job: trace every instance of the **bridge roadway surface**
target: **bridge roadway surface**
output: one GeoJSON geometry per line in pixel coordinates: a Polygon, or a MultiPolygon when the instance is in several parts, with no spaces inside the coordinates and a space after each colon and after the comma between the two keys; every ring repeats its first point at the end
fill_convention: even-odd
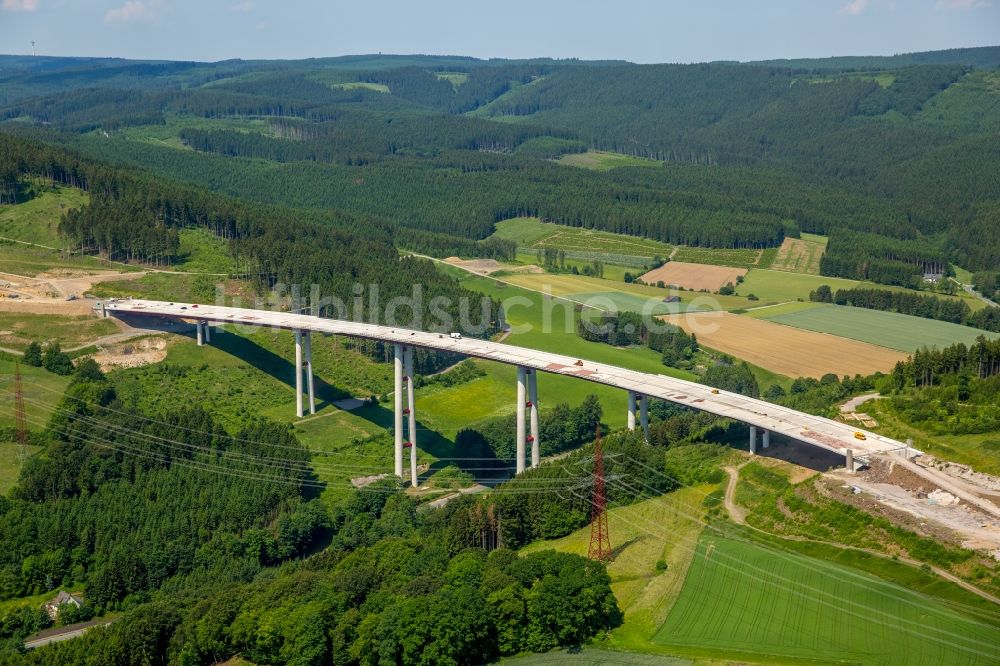
{"type": "MultiPolygon", "coordinates": [[[[906,444],[847,424],[801,412],[761,400],[679,379],[507,344],[466,337],[454,340],[449,335],[286,312],[144,300],[124,300],[106,303],[107,314],[113,315],[118,312],[179,319],[307,331],[360,338],[451,352],[607,385],[729,418],[843,455],[850,449],[855,458],[905,449],[906,444]],[[866,439],[857,438],[856,433],[862,433],[866,439]]],[[[910,446],[910,454],[918,452],[910,446]]]]}

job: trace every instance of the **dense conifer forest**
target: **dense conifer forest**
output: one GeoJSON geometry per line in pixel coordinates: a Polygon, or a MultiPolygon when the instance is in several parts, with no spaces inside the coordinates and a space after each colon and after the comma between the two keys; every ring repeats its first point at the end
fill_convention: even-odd
{"type": "Polygon", "coordinates": [[[258,203],[310,211],[308,215],[358,216],[414,231],[394,236],[395,243],[434,253],[492,254],[466,241],[487,238],[498,220],[530,214],[558,223],[636,235],[672,243],[712,247],[773,247],[804,230],[831,236],[822,273],[899,285],[953,262],[974,271],[989,271],[1000,263],[993,227],[998,220],[1000,100],[995,96],[997,48],[982,48],[878,58],[755,64],[641,65],[571,61],[483,61],[467,58],[376,56],[291,62],[157,63],[94,60],[6,58],[2,80],[12,82],[1,110],[2,130],[72,147],[83,154],[258,203]],[[553,164],[549,158],[591,148],[663,160],[663,167],[597,173],[553,164]],[[188,151],[141,139],[146,127],[167,128],[188,151]],[[416,233],[430,232],[460,238],[451,242],[416,233]]]}

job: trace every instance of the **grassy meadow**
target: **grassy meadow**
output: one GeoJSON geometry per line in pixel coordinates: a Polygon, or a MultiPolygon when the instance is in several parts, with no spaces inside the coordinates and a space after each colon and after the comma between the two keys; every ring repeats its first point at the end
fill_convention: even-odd
{"type": "MultiPolygon", "coordinates": [[[[69,382],[69,378],[56,375],[43,369],[20,364],[22,379],[22,385],[28,429],[33,432],[43,430],[69,382]]],[[[14,427],[14,391],[15,359],[9,355],[0,353],[0,428],[14,427]]]]}
{"type": "Polygon", "coordinates": [[[0,205],[0,236],[29,243],[58,248],[62,246],[58,231],[58,227],[61,216],[67,211],[85,205],[90,198],[81,189],[58,185],[49,185],[40,180],[34,180],[32,186],[35,190],[35,196],[27,201],[14,205],[0,205]]]}
{"type": "MultiPolygon", "coordinates": [[[[753,294],[760,299],[762,305],[766,301],[781,302],[801,300],[808,301],[810,292],[822,285],[828,285],[835,293],[838,289],[869,288],[896,291],[914,292],[905,288],[841,278],[775,270],[751,269],[744,279],[743,283],[737,286],[736,293],[742,296],[753,294]]],[[[953,296],[936,294],[939,298],[960,299],[975,311],[983,306],[981,302],[964,293],[953,296]]]]}
{"type": "Polygon", "coordinates": [[[96,338],[119,332],[114,320],[97,318],[89,315],[59,315],[35,314],[7,311],[0,311],[0,347],[22,351],[32,340],[41,343],[56,341],[65,349],[83,345],[96,338]]]}
{"type": "Polygon", "coordinates": [[[636,157],[613,152],[589,150],[583,153],[572,153],[563,155],[556,161],[560,164],[577,167],[585,168],[597,171],[609,171],[616,168],[627,167],[661,167],[663,162],[647,158],[636,157]]]}
{"type": "Polygon", "coordinates": [[[806,307],[791,311],[781,311],[781,306],[754,312],[761,318],[802,329],[826,333],[873,344],[905,352],[912,352],[923,347],[945,347],[958,342],[972,344],[981,335],[991,338],[999,338],[1000,334],[988,332],[962,325],[896,313],[828,304],[809,304],[816,307],[806,307]]]}

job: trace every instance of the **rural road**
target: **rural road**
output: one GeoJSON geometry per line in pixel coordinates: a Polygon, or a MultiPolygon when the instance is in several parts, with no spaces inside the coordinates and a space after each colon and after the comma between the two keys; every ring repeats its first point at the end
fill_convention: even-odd
{"type": "Polygon", "coordinates": [[[871,400],[881,397],[879,393],[869,393],[851,398],[840,406],[840,413],[854,413],[860,405],[871,400]]]}
{"type": "Polygon", "coordinates": [[[724,497],[724,505],[733,522],[740,525],[746,525],[746,510],[735,503],[734,498],[735,490],[738,482],[739,470],[748,463],[746,461],[738,466],[727,466],[723,469],[728,473],[729,477],[724,497]]]}
{"type": "Polygon", "coordinates": [[[468,488],[461,489],[457,492],[433,501],[429,503],[429,507],[436,509],[443,507],[452,500],[467,494],[473,494],[485,491],[488,487],[481,484],[477,484],[468,488]]]}
{"type": "Polygon", "coordinates": [[[976,291],[972,285],[962,284],[962,288],[968,293],[978,299],[990,306],[995,307],[1000,307],[1000,305],[976,291]]]}
{"type": "Polygon", "coordinates": [[[49,644],[72,639],[77,637],[89,630],[97,626],[105,626],[114,622],[114,619],[99,619],[52,629],[44,631],[26,640],[23,646],[27,649],[31,649],[41,647],[49,644]]]}

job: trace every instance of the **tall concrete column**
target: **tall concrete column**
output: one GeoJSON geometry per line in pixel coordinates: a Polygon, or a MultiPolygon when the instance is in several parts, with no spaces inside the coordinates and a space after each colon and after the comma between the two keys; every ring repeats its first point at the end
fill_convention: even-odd
{"type": "Polygon", "coordinates": [[[763,432],[762,446],[765,449],[769,448],[770,440],[770,431],[766,429],[763,432]]]}
{"type": "Polygon", "coordinates": [[[202,326],[204,330],[204,339],[206,343],[211,343],[211,332],[209,323],[206,321],[202,321],[202,326]]]}
{"type": "Polygon", "coordinates": [[[526,369],[518,365],[517,372],[517,399],[516,410],[517,414],[516,429],[516,473],[519,474],[525,471],[526,463],[526,435],[525,431],[526,393],[526,369]]]}
{"type": "Polygon", "coordinates": [[[394,469],[396,476],[402,478],[403,472],[403,374],[403,352],[402,345],[395,343],[394,348],[394,469]]]}
{"type": "Polygon", "coordinates": [[[757,432],[758,430],[756,426],[750,426],[750,452],[755,455],[757,451],[757,432]]]}
{"type": "Polygon", "coordinates": [[[196,323],[196,331],[197,345],[200,346],[204,345],[202,322],[199,319],[196,323]]]}
{"type": "Polygon", "coordinates": [[[313,364],[312,366],[311,332],[306,330],[304,335],[305,349],[305,359],[308,397],[309,413],[316,414],[315,401],[313,364]]]}
{"type": "Polygon", "coordinates": [[[537,370],[531,369],[528,375],[528,401],[530,405],[529,415],[531,444],[531,468],[537,467],[540,463],[539,420],[537,381],[537,370]]]}
{"type": "Polygon", "coordinates": [[[648,402],[648,396],[642,395],[640,399],[640,423],[643,434],[644,440],[649,441],[649,425],[648,402]]]}
{"type": "Polygon", "coordinates": [[[637,394],[632,391],[628,391],[628,405],[627,426],[629,431],[634,431],[636,427],[637,394]]]}
{"type": "Polygon", "coordinates": [[[296,416],[300,418],[303,417],[303,393],[302,370],[303,357],[302,340],[302,332],[299,328],[294,330],[295,346],[295,360],[296,402],[296,416]]]}
{"type": "Polygon", "coordinates": [[[107,318],[106,304],[103,301],[100,305],[100,310],[102,319],[103,318],[107,318]]]}
{"type": "Polygon", "coordinates": [[[847,472],[854,473],[855,469],[853,457],[853,449],[846,449],[845,455],[846,459],[845,467],[847,472]]]}
{"type": "Polygon", "coordinates": [[[413,347],[407,346],[404,350],[404,372],[406,380],[407,406],[408,412],[408,440],[410,444],[410,462],[411,484],[415,488],[418,484],[416,465],[417,455],[417,431],[415,411],[415,392],[413,366],[413,347]]]}

